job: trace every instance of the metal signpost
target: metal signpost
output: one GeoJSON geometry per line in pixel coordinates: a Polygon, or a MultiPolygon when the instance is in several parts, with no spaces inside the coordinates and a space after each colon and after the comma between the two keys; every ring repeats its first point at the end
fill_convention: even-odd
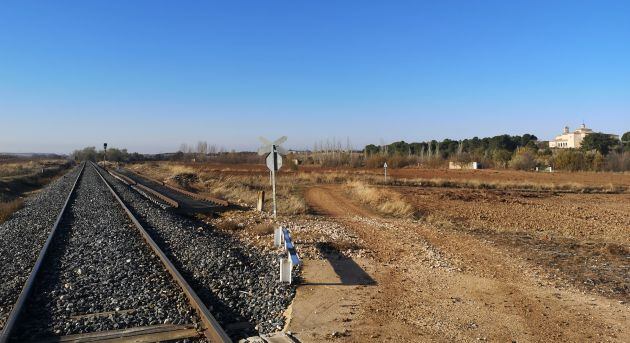
{"type": "Polygon", "coordinates": [[[387,168],[388,166],[386,162],[384,164],[384,177],[386,183],[387,181],[387,168]]]}
{"type": "Polygon", "coordinates": [[[105,166],[106,159],[107,143],[105,143],[103,144],[104,148],[104,168],[105,166]]]}
{"type": "Polygon", "coordinates": [[[268,154],[266,160],[266,164],[271,173],[271,177],[273,200],[273,212],[274,218],[277,218],[276,193],[275,173],[281,168],[282,164],[282,158],[281,154],[286,154],[286,150],[279,145],[286,141],[287,137],[284,136],[273,142],[271,142],[263,137],[259,137],[260,141],[264,144],[258,151],[258,154],[261,155],[268,154]]]}

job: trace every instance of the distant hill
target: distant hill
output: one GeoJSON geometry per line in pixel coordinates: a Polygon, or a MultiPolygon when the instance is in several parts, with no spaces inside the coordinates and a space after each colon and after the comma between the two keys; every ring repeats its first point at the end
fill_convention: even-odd
{"type": "Polygon", "coordinates": [[[4,152],[0,152],[0,159],[15,158],[43,158],[58,159],[65,158],[69,157],[67,155],[50,153],[16,153],[4,152]]]}

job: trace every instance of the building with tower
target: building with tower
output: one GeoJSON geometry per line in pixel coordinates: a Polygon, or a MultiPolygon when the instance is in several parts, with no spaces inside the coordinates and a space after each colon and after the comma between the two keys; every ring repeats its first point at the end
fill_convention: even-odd
{"type": "Polygon", "coordinates": [[[578,129],[573,132],[570,132],[569,127],[565,126],[562,134],[555,137],[555,139],[549,141],[549,148],[580,148],[583,139],[589,134],[593,133],[593,129],[587,128],[585,124],[582,124],[578,129]]]}

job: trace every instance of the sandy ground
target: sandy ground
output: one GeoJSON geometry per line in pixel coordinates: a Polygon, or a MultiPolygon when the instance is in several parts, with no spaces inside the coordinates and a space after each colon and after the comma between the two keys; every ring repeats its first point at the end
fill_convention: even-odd
{"type": "MultiPolygon", "coordinates": [[[[412,342],[431,341],[497,341],[502,342],[605,341],[630,342],[630,313],[627,301],[628,274],[627,245],[610,248],[612,258],[607,262],[619,276],[609,283],[623,288],[617,292],[608,293],[601,289],[575,286],[582,278],[572,280],[561,273],[564,265],[553,266],[545,264],[528,254],[529,248],[518,241],[501,242],[497,237],[521,234],[518,222],[508,225],[499,225],[504,232],[491,228],[484,231],[467,221],[453,222],[449,220],[454,215],[433,209],[431,220],[407,220],[382,218],[350,199],[338,185],[309,187],[305,195],[308,203],[317,213],[341,224],[357,235],[374,256],[355,260],[335,254],[328,255],[325,260],[307,261],[304,270],[304,285],[300,286],[292,310],[292,319],[287,328],[305,342],[328,340],[351,342],[380,341],[412,342]],[[493,236],[487,232],[502,234],[493,236]]],[[[610,231],[613,236],[627,234],[627,212],[623,212],[623,203],[628,198],[621,198],[622,207],[607,209],[611,218],[617,218],[620,232],[610,231]]],[[[600,238],[602,244],[611,237],[605,231],[581,237],[574,232],[560,230],[560,240],[580,238],[579,243],[586,244],[584,239],[600,238]]],[[[421,198],[411,190],[401,190],[409,198],[421,198]]],[[[542,239],[548,233],[544,231],[531,236],[542,239]]],[[[448,208],[455,212],[465,210],[456,207],[448,208]]],[[[461,217],[470,217],[465,211],[461,217]]]]}

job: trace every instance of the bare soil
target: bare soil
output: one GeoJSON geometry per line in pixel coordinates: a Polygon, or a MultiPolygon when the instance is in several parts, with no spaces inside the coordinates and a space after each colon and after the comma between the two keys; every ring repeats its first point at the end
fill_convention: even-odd
{"type": "MultiPolygon", "coordinates": [[[[450,180],[464,183],[485,182],[496,184],[541,184],[543,191],[523,190],[517,187],[431,187],[379,184],[381,170],[355,169],[334,169],[300,166],[300,173],[281,172],[282,192],[304,197],[310,215],[281,215],[277,222],[268,214],[245,210],[251,204],[206,220],[213,225],[257,246],[272,250],[272,234],[255,229],[261,225],[289,225],[304,263],[301,282],[289,314],[290,321],[286,328],[305,342],[337,341],[346,342],[498,341],[503,342],[595,341],[630,342],[630,192],[630,174],[600,173],[539,173],[504,170],[451,171],[410,168],[389,170],[394,180],[415,179],[450,180]],[[362,180],[396,193],[418,211],[414,219],[393,218],[378,213],[345,189],[347,179],[362,180]],[[555,191],[553,185],[573,184],[568,193],[555,191]],[[590,194],[582,193],[588,186],[612,190],[590,194]],[[627,191],[613,191],[618,186],[627,191]]],[[[200,173],[208,172],[211,178],[231,175],[232,188],[242,184],[265,190],[267,171],[263,165],[229,165],[187,164],[200,173]]]]}
{"type": "MultiPolygon", "coordinates": [[[[509,170],[482,169],[476,170],[458,170],[436,169],[403,168],[387,170],[389,175],[398,178],[418,178],[431,179],[433,178],[451,180],[478,180],[484,182],[538,183],[545,184],[553,184],[576,183],[588,186],[605,186],[609,185],[630,187],[630,173],[592,172],[572,172],[556,171],[552,173],[542,172],[533,172],[509,170]]],[[[382,174],[382,170],[371,170],[370,173],[382,174]]]]}
{"type": "MultiPolygon", "coordinates": [[[[561,184],[574,183],[586,186],[595,186],[604,187],[609,186],[626,187],[630,186],[630,173],[594,172],[572,172],[556,171],[552,173],[519,171],[506,169],[453,170],[443,169],[429,169],[413,167],[407,167],[398,169],[388,168],[388,175],[394,178],[407,179],[439,179],[457,181],[501,182],[518,183],[561,184]]],[[[188,166],[203,172],[219,172],[225,175],[268,175],[268,170],[264,164],[229,164],[207,163],[175,163],[175,164],[188,166]]],[[[339,173],[361,175],[383,175],[383,169],[355,168],[342,167],[338,168],[331,168],[309,165],[300,165],[297,172],[284,167],[279,173],[283,174],[308,173],[339,173]]]]}
{"type": "MultiPolygon", "coordinates": [[[[436,208],[449,208],[441,212],[423,205],[431,201],[418,201],[418,206],[425,211],[425,219],[407,220],[383,218],[348,198],[338,185],[311,187],[306,193],[306,200],[317,212],[345,225],[359,236],[367,248],[374,251],[373,262],[363,262],[375,283],[363,287],[352,314],[340,311],[337,316],[342,322],[321,323],[319,332],[331,334],[323,338],[352,342],[375,341],[467,341],[478,340],[501,341],[630,341],[628,297],[628,245],[614,240],[629,229],[625,224],[629,213],[615,212],[615,206],[609,204],[610,217],[617,219],[619,228],[602,229],[592,237],[602,238],[594,244],[585,240],[591,237],[574,238],[572,230],[560,231],[560,237],[545,241],[544,234],[530,234],[516,229],[519,224],[507,225],[504,230],[467,227],[465,220],[469,215],[458,208],[436,203],[436,208]],[[580,285],[586,278],[594,281],[593,285],[580,285]],[[460,222],[450,220],[455,215],[460,222]]],[[[310,301],[306,291],[302,298],[299,292],[295,302],[310,301]]],[[[408,198],[416,198],[411,190],[403,190],[408,198]]],[[[290,330],[300,332],[300,325],[290,326],[290,330]]],[[[494,208],[496,200],[486,205],[494,208]]],[[[609,202],[614,203],[621,199],[611,198],[609,202]]],[[[514,213],[505,220],[520,216],[514,213]]],[[[310,338],[315,342],[323,337],[310,338]]]]}

